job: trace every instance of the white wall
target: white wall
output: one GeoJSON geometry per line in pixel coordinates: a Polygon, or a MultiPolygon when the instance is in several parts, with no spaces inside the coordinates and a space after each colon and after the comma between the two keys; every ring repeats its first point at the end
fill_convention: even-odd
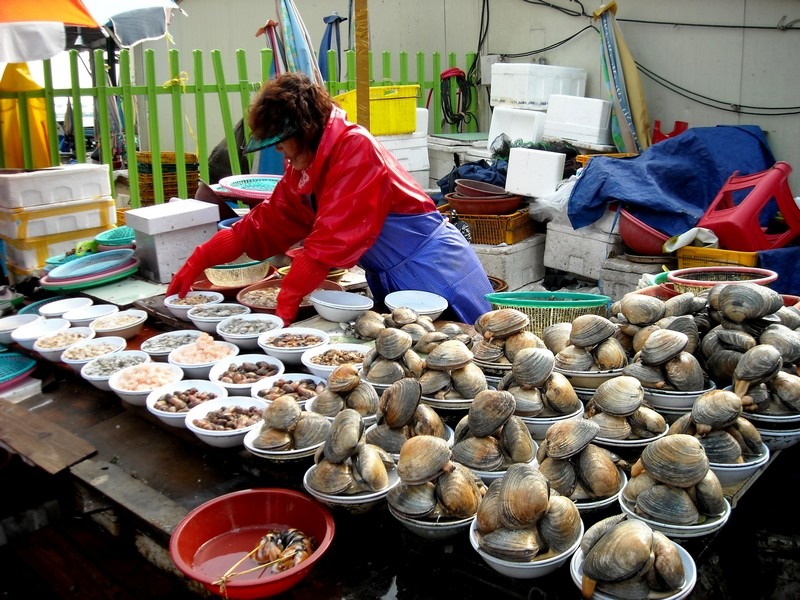
{"type": "MultiPolygon", "coordinates": [[[[660,76],[692,92],[735,105],[763,107],[800,107],[800,30],[780,31],[776,26],[784,15],[787,22],[800,18],[800,3],[795,0],[617,0],[619,25],[626,43],[637,61],[660,76]],[[734,28],[691,27],[627,22],[623,19],[728,25],[734,28]],[[745,29],[741,26],[770,28],[763,30],[745,29]]],[[[456,53],[460,61],[466,52],[477,50],[482,0],[369,0],[370,42],[373,53],[391,51],[456,53]]],[[[236,79],[234,51],[240,47],[248,52],[248,71],[254,79],[260,71],[256,52],[265,45],[264,38],[254,36],[256,29],[275,16],[274,3],[261,0],[184,0],[181,4],[189,16],[176,15],[170,29],[183,60],[182,69],[191,73],[191,50],[221,50],[228,80],[236,79]]],[[[800,153],[800,115],[775,116],[749,115],[712,108],[682,97],[642,75],[651,121],[661,119],[663,131],[670,131],[675,120],[687,121],[692,126],[712,126],[718,124],[756,124],[765,130],[776,158],[793,164],[800,153]]],[[[592,22],[589,18],[568,16],[551,9],[517,0],[489,0],[490,24],[484,51],[494,54],[515,53],[541,48],[564,39],[592,22]]],[[[560,47],[540,55],[549,64],[585,68],[588,73],[586,96],[601,97],[601,60],[599,34],[589,30],[560,47]]],[[[324,32],[323,17],[334,11],[347,17],[347,0],[294,0],[317,48],[324,32]]],[[[489,118],[485,92],[482,97],[481,130],[488,130],[489,118]]],[[[221,126],[209,126],[209,140],[222,139],[221,126]]],[[[577,2],[554,0],[554,4],[570,9],[580,8],[577,2]]],[[[791,188],[800,194],[800,175],[793,173],[791,188]]],[[[588,13],[602,5],[596,0],[583,2],[588,13]]],[[[163,40],[152,45],[160,54],[167,44],[163,40]]],[[[211,60],[206,56],[207,81],[211,81],[211,60]]],[[[342,26],[343,43],[347,43],[347,21],[342,26]]],[[[209,96],[209,112],[217,105],[209,96]]]]}

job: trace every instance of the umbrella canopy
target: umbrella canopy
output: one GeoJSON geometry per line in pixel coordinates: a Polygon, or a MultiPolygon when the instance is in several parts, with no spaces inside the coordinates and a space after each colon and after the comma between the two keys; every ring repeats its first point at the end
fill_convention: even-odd
{"type": "Polygon", "coordinates": [[[76,38],[67,34],[67,28],[79,27],[102,31],[104,35],[111,36],[120,47],[129,47],[145,40],[157,39],[165,35],[172,10],[179,8],[174,0],[69,0],[1,0],[0,5],[0,62],[19,62],[48,59],[69,48],[76,38]]]}
{"type": "Polygon", "coordinates": [[[613,108],[611,123],[612,135],[615,145],[620,152],[638,153],[648,148],[651,143],[650,125],[645,97],[635,62],[618,27],[615,16],[617,7],[613,0],[595,12],[593,16],[600,24],[603,54],[603,74],[604,84],[613,108]]]}

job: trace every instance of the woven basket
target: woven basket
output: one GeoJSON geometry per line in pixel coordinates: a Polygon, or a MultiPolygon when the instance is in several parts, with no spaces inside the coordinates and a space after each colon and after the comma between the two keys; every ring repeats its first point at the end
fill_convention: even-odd
{"type": "Polygon", "coordinates": [[[213,284],[220,287],[244,287],[255,283],[263,279],[269,271],[271,264],[266,260],[262,261],[254,261],[215,266],[204,270],[204,272],[209,281],[213,284]]]}
{"type": "Polygon", "coordinates": [[[502,292],[486,294],[485,298],[491,303],[493,309],[514,308],[528,315],[530,322],[527,329],[540,337],[547,326],[562,322],[571,322],[579,316],[586,314],[595,314],[606,317],[611,300],[608,296],[592,294],[560,292],[502,292]]]}
{"type": "Polygon", "coordinates": [[[680,293],[691,292],[696,294],[701,293],[720,283],[730,283],[749,282],[767,286],[776,280],[779,276],[776,272],[766,269],[746,267],[732,267],[700,267],[671,271],[667,274],[669,282],[673,284],[675,289],[680,293]]]}

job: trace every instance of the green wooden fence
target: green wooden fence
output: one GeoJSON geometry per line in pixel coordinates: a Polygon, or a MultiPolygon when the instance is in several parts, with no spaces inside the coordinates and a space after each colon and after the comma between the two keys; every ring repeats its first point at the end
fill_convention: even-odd
{"type": "MultiPolygon", "coordinates": [[[[221,123],[233,174],[240,174],[238,154],[234,133],[235,125],[246,113],[252,96],[269,77],[273,53],[268,49],[260,50],[260,73],[253,79],[247,71],[247,57],[244,49],[236,52],[236,81],[231,83],[226,77],[220,51],[210,51],[213,72],[209,78],[204,70],[203,51],[192,51],[190,71],[182,66],[179,51],[172,48],[167,55],[169,78],[164,84],[156,81],[156,53],[150,49],[144,51],[144,84],[134,84],[130,51],[122,50],[119,57],[119,86],[110,86],[105,77],[98,77],[94,88],[78,86],[78,52],[73,50],[69,56],[72,87],[54,88],[50,60],[43,61],[45,89],[27,92],[0,92],[0,98],[16,98],[21,131],[29,132],[31,126],[27,100],[31,98],[46,98],[46,127],[49,143],[50,165],[61,165],[54,100],[68,97],[77,113],[73,123],[76,162],[87,162],[87,150],[81,114],[81,99],[87,97],[95,99],[97,129],[95,137],[99,144],[102,164],[114,165],[113,146],[120,143],[125,148],[132,208],[142,204],[139,165],[134,157],[143,128],[147,128],[148,146],[138,150],[149,151],[152,158],[146,177],[152,180],[152,202],[161,203],[166,200],[164,190],[163,132],[165,127],[172,127],[173,139],[169,152],[174,152],[174,167],[169,165],[170,177],[177,180],[177,196],[185,198],[195,193],[188,185],[186,158],[187,145],[195,145],[200,179],[209,181],[208,153],[220,140],[208,140],[208,123],[221,123]],[[170,98],[170,114],[159,115],[158,100],[162,95],[170,98]],[[205,102],[208,96],[216,96],[220,112],[212,115],[205,102]],[[193,99],[195,116],[192,123],[184,110],[184,99],[193,99]],[[119,106],[121,126],[109,110],[102,107],[119,106]],[[137,113],[146,115],[145,123],[137,122],[137,113]],[[186,140],[185,128],[192,139],[186,140]]],[[[409,77],[409,54],[402,51],[397,58],[399,70],[396,76],[392,70],[392,55],[386,52],[381,55],[381,76],[374,75],[373,55],[370,55],[370,85],[420,85],[420,93],[416,105],[428,108],[433,133],[454,132],[453,126],[442,127],[442,103],[439,75],[443,69],[443,58],[438,52],[428,56],[416,53],[416,80],[409,77]]],[[[340,81],[330,81],[325,84],[332,96],[356,88],[354,77],[340,81]]],[[[31,135],[23,135],[21,140],[24,168],[33,166],[31,135]]],[[[105,73],[105,51],[96,50],[92,56],[95,73],[105,73]]],[[[345,52],[346,73],[355,75],[355,52],[345,52]]],[[[335,73],[338,59],[334,50],[328,53],[329,73],[335,73]]],[[[459,66],[456,54],[448,54],[446,68],[459,66]]],[[[460,66],[466,70],[475,58],[474,53],[468,53],[460,66]]],[[[2,143],[0,139],[0,168],[7,167],[2,143]]],[[[477,99],[473,96],[468,110],[476,114],[477,99]]],[[[478,131],[475,121],[467,125],[468,131],[478,131]]],[[[245,118],[245,135],[249,136],[245,118]]],[[[456,102],[454,89],[452,103],[456,102]]]]}

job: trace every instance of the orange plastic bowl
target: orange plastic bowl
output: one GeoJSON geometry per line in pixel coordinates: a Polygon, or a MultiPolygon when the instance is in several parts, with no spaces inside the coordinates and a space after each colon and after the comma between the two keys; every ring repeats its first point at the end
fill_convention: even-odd
{"type": "MultiPolygon", "coordinates": [[[[200,583],[213,593],[233,599],[247,599],[269,597],[290,589],[306,577],[315,563],[325,554],[333,540],[335,529],[334,520],[326,507],[306,494],[291,490],[276,488],[256,488],[226,494],[204,503],[187,514],[172,533],[169,546],[171,558],[179,570],[188,577],[200,583]],[[268,530],[294,528],[315,539],[316,548],[306,560],[280,573],[261,575],[261,570],[227,579],[224,591],[215,582],[241,558],[257,546],[260,539],[268,530]]],[[[239,572],[257,565],[249,558],[235,569],[239,572]]]]}

